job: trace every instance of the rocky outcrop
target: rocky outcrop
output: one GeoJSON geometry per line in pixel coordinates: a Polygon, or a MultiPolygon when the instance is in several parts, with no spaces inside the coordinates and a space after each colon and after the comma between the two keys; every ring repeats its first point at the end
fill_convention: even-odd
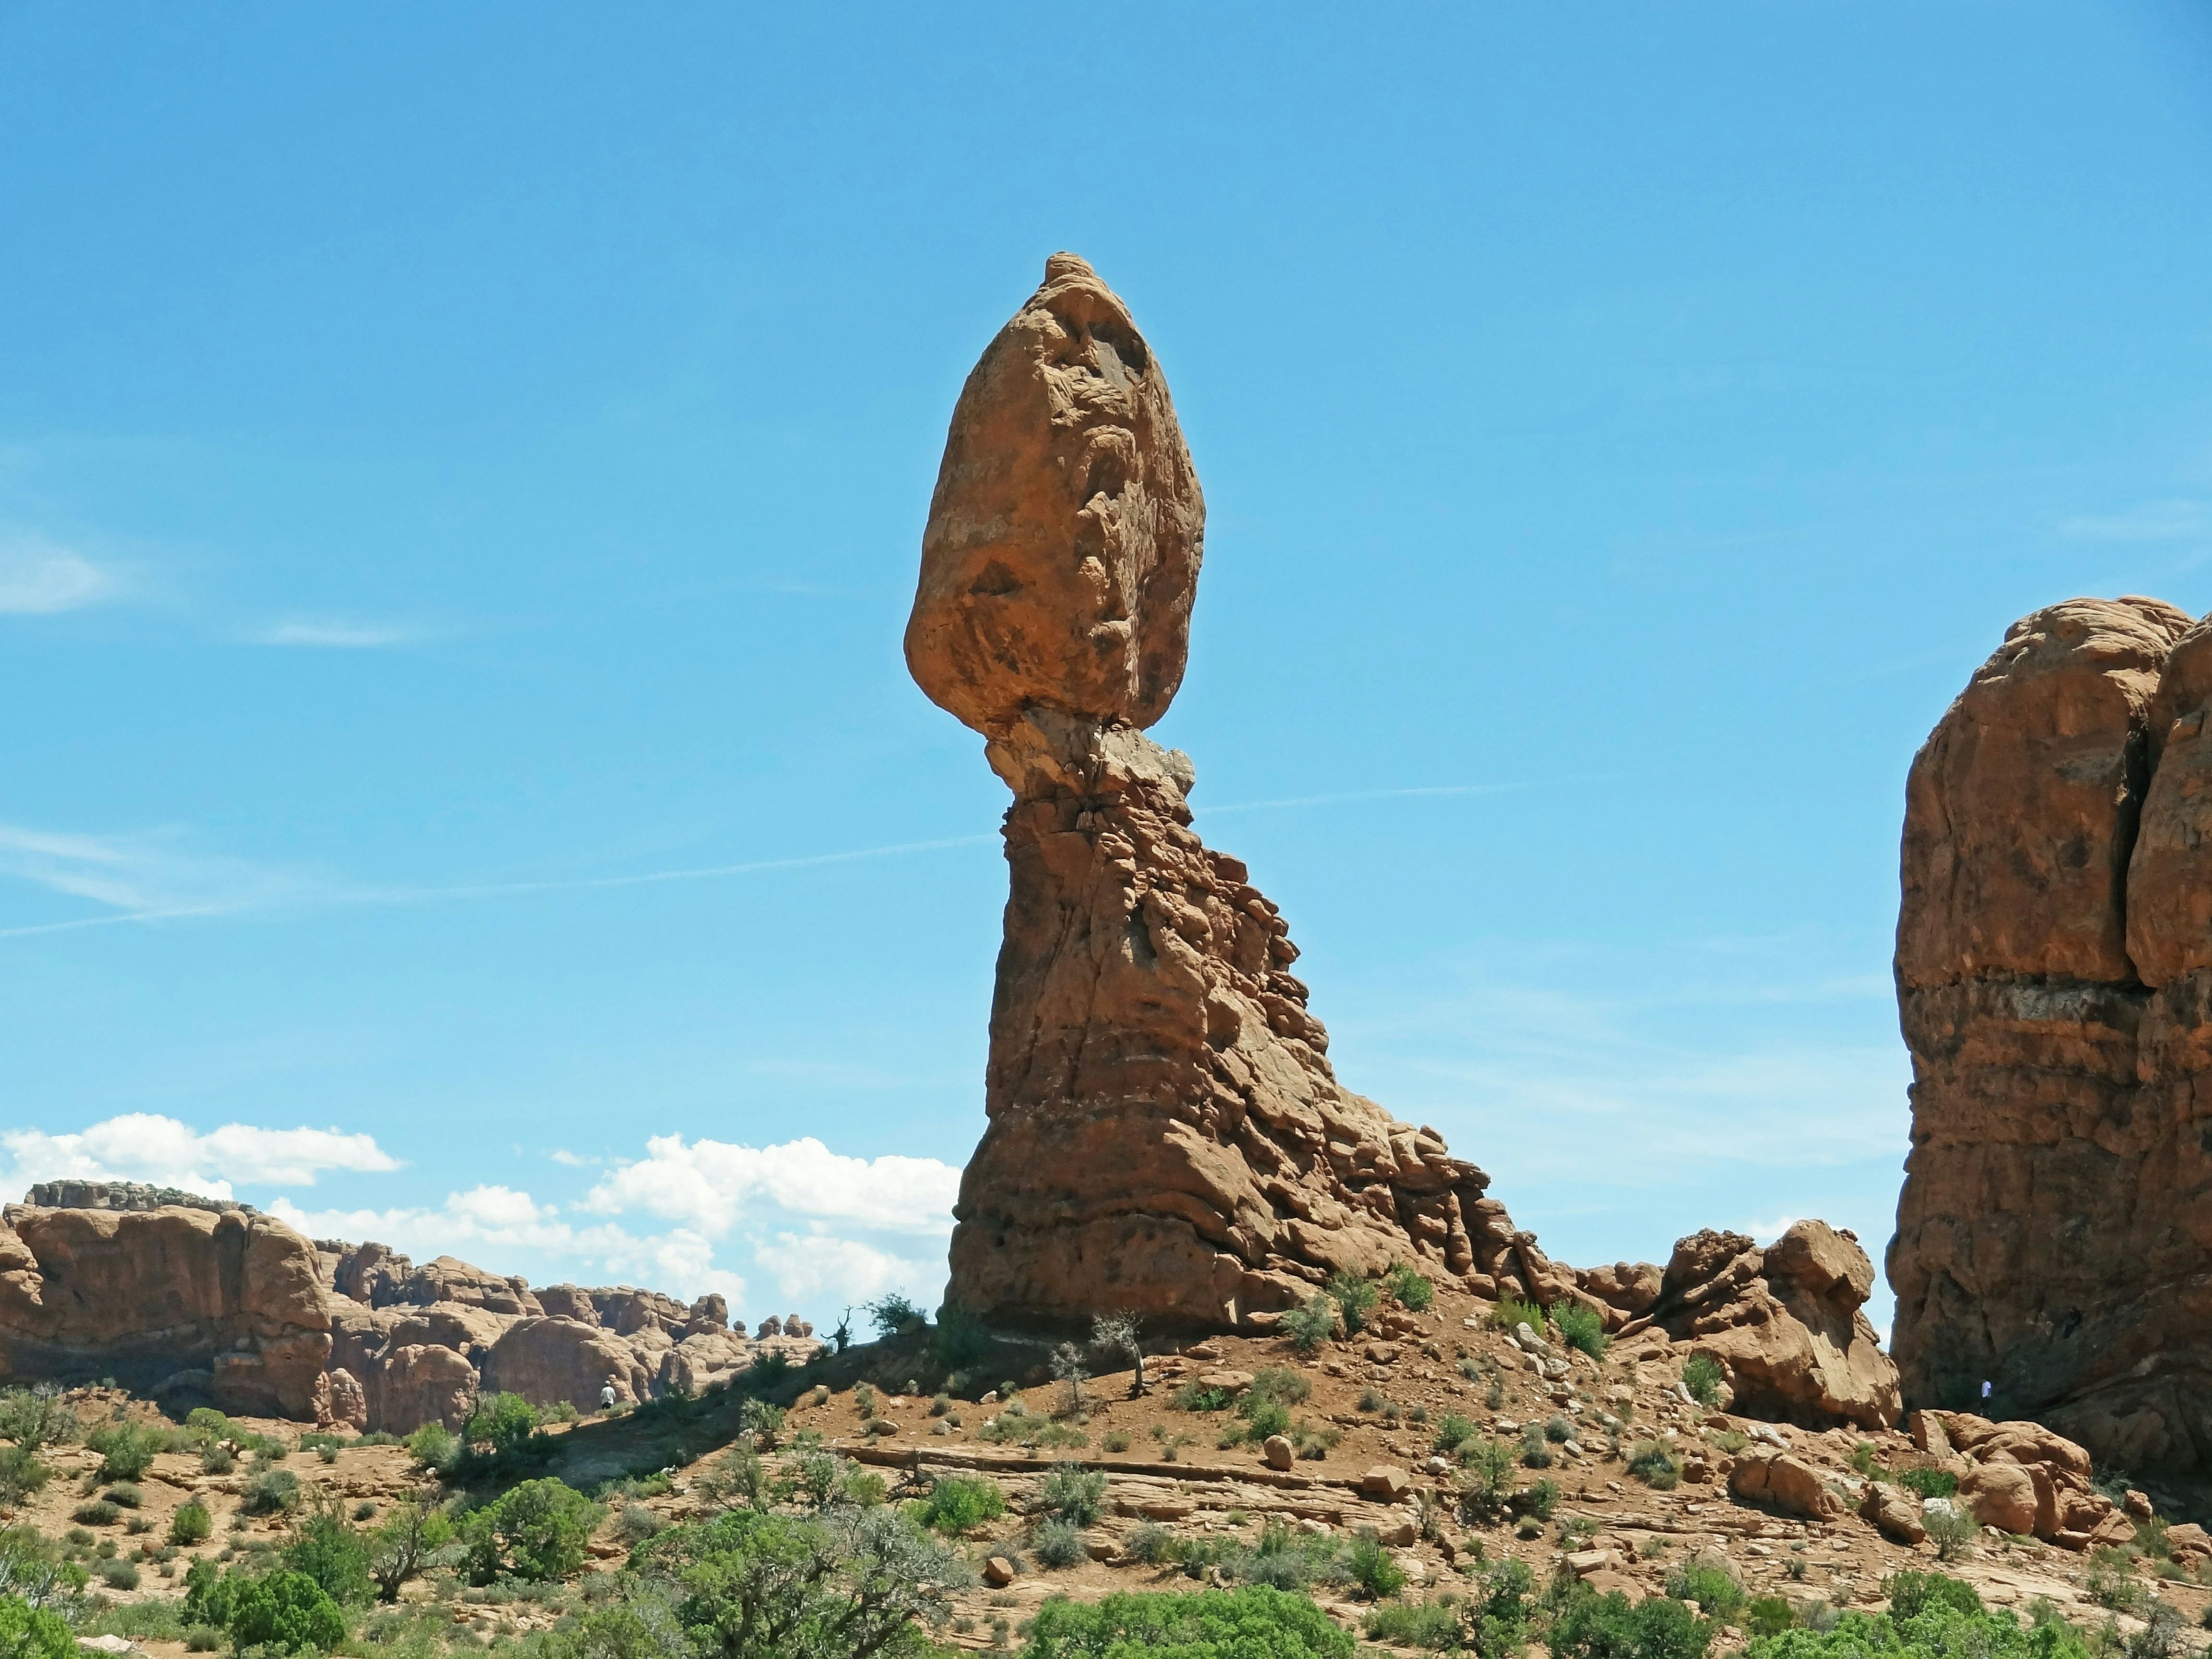
{"type": "Polygon", "coordinates": [[[200,1392],[226,1411],[313,1420],[328,1409],[331,1318],[313,1243],[274,1218],[235,1208],[49,1208],[13,1205],[0,1213],[0,1381],[81,1380],[111,1376],[137,1392],[200,1392]]]}
{"type": "Polygon", "coordinates": [[[2131,1540],[2135,1528],[2118,1504],[2093,1484],[2092,1456],[2085,1448],[2037,1423],[2024,1420],[1996,1422],[1970,1413],[1917,1409],[1909,1422],[1915,1446],[1958,1480],[1956,1500],[1980,1524],[2076,1550],[2131,1540]]]}
{"type": "Polygon", "coordinates": [[[202,1210],[217,1213],[233,1212],[249,1215],[258,1213],[252,1206],[234,1200],[212,1198],[173,1188],[141,1183],[70,1179],[33,1184],[23,1202],[31,1207],[141,1211],[173,1207],[202,1210]]]}
{"type": "Polygon", "coordinates": [[[1863,1310],[1874,1285],[1874,1267],[1852,1233],[1808,1219],[1796,1223],[1763,1251],[1748,1236],[1709,1230],[1679,1240],[1667,1267],[1625,1263],[1577,1274],[1578,1288],[1614,1312],[1613,1322],[1625,1337],[1654,1327],[1720,1364],[1735,1412],[1821,1429],[1845,1421],[1869,1430],[1893,1425],[1903,1413],[1898,1372],[1863,1310]]]}
{"type": "Polygon", "coordinates": [[[1887,1267],[1898,1299],[1893,1347],[1911,1402],[1937,1407],[1991,1402],[2057,1429],[2106,1462],[2203,1482],[2212,1457],[2212,1218],[2199,1196],[2212,1182],[2212,629],[2154,599],[2070,600],[2022,618],[1948,709],[1913,763],[1907,787],[1896,969],[1901,1023],[1914,1062],[1912,1146],[1887,1267]]]}
{"type": "Polygon", "coordinates": [[[1396,1261],[1490,1285],[1522,1282],[1531,1263],[1478,1168],[1452,1157],[1436,1132],[1402,1123],[1337,1081],[1283,920],[1237,860],[1205,848],[1190,827],[1191,761],[1145,738],[1180,685],[1202,545],[1203,501],[1159,364],[1121,301],[1080,258],[1054,254],[1042,285],[992,342],[962,390],[931,508],[906,655],[929,696],[985,737],[987,759],[1015,796],[1004,825],[1011,884],[991,1021],[984,1139],[963,1176],[948,1295],[960,1308],[1002,1321],[1054,1323],[1127,1306],[1163,1328],[1251,1325],[1304,1297],[1334,1269],[1370,1273],[1396,1261]]]}

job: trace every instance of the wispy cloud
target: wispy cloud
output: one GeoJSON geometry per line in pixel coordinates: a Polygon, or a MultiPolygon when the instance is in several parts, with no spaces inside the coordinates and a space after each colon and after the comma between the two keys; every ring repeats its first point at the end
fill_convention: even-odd
{"type": "Polygon", "coordinates": [[[763,1148],[702,1139],[688,1144],[677,1135],[649,1139],[647,1158],[610,1174],[585,1199],[583,1207],[603,1214],[639,1211],[684,1223],[708,1237],[721,1237],[740,1224],[751,1208],[763,1203],[809,1220],[865,1221],[873,1230],[931,1235],[948,1235],[961,1170],[935,1159],[886,1155],[870,1159],[836,1154],[812,1137],[763,1148]]]}
{"type": "MultiPolygon", "coordinates": [[[[185,846],[182,832],[173,830],[120,836],[100,836],[0,823],[0,877],[10,877],[139,917],[207,915],[259,906],[328,890],[329,884],[304,872],[276,868],[227,856],[195,853],[185,846]]],[[[123,917],[89,918],[109,922],[123,917]]]]}
{"type": "Polygon", "coordinates": [[[76,552],[34,536],[0,536],[0,614],[47,615],[76,610],[117,597],[124,586],[117,575],[76,552]]]}
{"type": "Polygon", "coordinates": [[[418,643],[428,636],[428,630],[416,624],[395,622],[295,616],[283,618],[250,636],[252,641],[270,646],[347,650],[376,649],[418,643]]]}
{"type": "Polygon", "coordinates": [[[2163,543],[2198,539],[2212,533],[2212,514],[2203,501],[2187,499],[2167,499],[2148,501],[2131,509],[2112,514],[2074,516],[2061,521],[2059,533],[2077,540],[2122,543],[2163,543]]]}
{"type": "Polygon", "coordinates": [[[0,1132],[0,1146],[8,1154],[7,1185],[13,1189],[60,1178],[136,1181],[181,1188],[214,1197],[233,1197],[234,1182],[314,1184],[320,1172],[385,1173],[402,1167],[370,1134],[309,1127],[276,1129],[233,1123],[203,1134],[178,1120],[154,1114],[126,1114],[72,1133],[50,1133],[34,1128],[0,1132]]]}

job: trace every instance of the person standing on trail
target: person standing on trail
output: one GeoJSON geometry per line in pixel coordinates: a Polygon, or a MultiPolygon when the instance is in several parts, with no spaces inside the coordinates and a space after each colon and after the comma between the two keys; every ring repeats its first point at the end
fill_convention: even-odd
{"type": "Polygon", "coordinates": [[[599,1397],[601,1411],[611,1411],[617,1403],[617,1391],[615,1377],[608,1376],[604,1382],[599,1397]]]}

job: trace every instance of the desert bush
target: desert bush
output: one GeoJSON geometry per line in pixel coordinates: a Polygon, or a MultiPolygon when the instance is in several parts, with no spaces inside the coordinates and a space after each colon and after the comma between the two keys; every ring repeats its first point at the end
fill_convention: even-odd
{"type": "Polygon", "coordinates": [[[135,1590],[139,1587],[140,1575],[137,1567],[128,1561],[118,1559],[103,1561],[98,1570],[100,1577],[108,1589],[121,1591],[135,1590]]]}
{"type": "Polygon", "coordinates": [[[889,1339],[926,1328],[927,1322],[924,1310],[902,1291],[895,1291],[864,1305],[863,1310],[875,1326],[879,1339],[889,1339]]]}
{"type": "Polygon", "coordinates": [[[1078,1464],[1065,1462],[1054,1466],[1041,1484],[1039,1499],[1042,1508],[1080,1528],[1094,1524],[1102,1512],[1107,1478],[1103,1472],[1085,1470],[1078,1464]]]}
{"type": "Polygon", "coordinates": [[[1703,1659],[1713,1639],[1714,1626],[1680,1599],[1654,1596],[1632,1604],[1619,1591],[1600,1596],[1578,1584],[1568,1591],[1547,1636],[1547,1645],[1554,1659],[1703,1659]]]}
{"type": "Polygon", "coordinates": [[[495,1456],[510,1455],[521,1449],[540,1426],[539,1414],[524,1396],[511,1392],[497,1392],[480,1397],[466,1423],[461,1439],[471,1449],[482,1448],[495,1456]]]}
{"type": "Polygon", "coordinates": [[[1929,1540],[1936,1545],[1939,1560],[1948,1563],[1961,1559],[1969,1553],[1979,1530],[1971,1516],[1949,1500],[1923,1512],[1923,1522],[1929,1540]]]}
{"type": "Polygon", "coordinates": [[[659,1514],[646,1505],[634,1503],[624,1506],[617,1524],[618,1533],[624,1541],[633,1545],[645,1541],[661,1531],[665,1523],[659,1514]]]}
{"type": "Polygon", "coordinates": [[[1930,1609],[1947,1609],[1961,1613],[1979,1614],[1984,1607],[1978,1591],[1968,1583],[1941,1573],[1901,1571],[1887,1577],[1881,1585],[1892,1618],[1901,1620],[1916,1619],[1930,1609]]]}
{"type": "Polygon", "coordinates": [[[1410,1265],[1400,1264],[1389,1269],[1384,1277],[1384,1283],[1392,1297],[1399,1304],[1413,1312],[1426,1311],[1434,1303],[1434,1288],[1431,1280],[1410,1265]]]}
{"type": "Polygon", "coordinates": [[[1626,1459],[1626,1471],[1656,1490],[1670,1491],[1679,1486],[1682,1470],[1680,1460],[1665,1443],[1653,1438],[1638,1442],[1629,1449],[1626,1459]]]}
{"type": "Polygon", "coordinates": [[[1172,1409],[1188,1412],[1211,1413],[1226,1409],[1232,1402],[1232,1397],[1227,1390],[1213,1386],[1202,1386],[1194,1380],[1181,1386],[1170,1398],[1169,1403],[1172,1409]]]}
{"type": "Polygon", "coordinates": [[[1692,1355],[1683,1365],[1682,1382],[1685,1389],[1698,1404],[1710,1407],[1717,1400],[1725,1379],[1722,1366],[1710,1356],[1703,1353],[1692,1355]]]}
{"type": "Polygon", "coordinates": [[[1158,1522],[1144,1522],[1133,1530],[1124,1540],[1123,1550],[1128,1559],[1142,1565],[1167,1565],[1173,1558],[1176,1535],[1170,1529],[1158,1522]]]}
{"type": "Polygon", "coordinates": [[[1324,1287],[1326,1294],[1334,1302],[1340,1314],[1347,1334],[1357,1334],[1380,1299],[1380,1289],[1373,1281],[1340,1268],[1330,1277],[1324,1287]]]}
{"type": "Polygon", "coordinates": [[[137,1510],[142,1507],[143,1503],[143,1489],[130,1481],[118,1481],[110,1486],[101,1495],[106,1499],[125,1510],[137,1510]]]}
{"type": "Polygon", "coordinates": [[[1548,1479],[1540,1479],[1528,1487],[1515,1493],[1512,1506],[1519,1512],[1540,1522],[1548,1522],[1554,1516],[1562,1491],[1557,1483],[1548,1479]]]}
{"type": "Polygon", "coordinates": [[[1350,1580],[1370,1600],[1380,1601],[1396,1595],[1404,1586],[1407,1576],[1371,1528],[1363,1528],[1352,1542],[1344,1559],[1344,1569],[1350,1580]]]}
{"type": "Polygon", "coordinates": [[[1570,1419],[1562,1414],[1553,1414],[1543,1425],[1544,1437],[1551,1443],[1562,1444],[1575,1438],[1575,1425],[1570,1419]]]}
{"type": "Polygon", "coordinates": [[[1677,1565],[1666,1577],[1666,1593],[1679,1601],[1695,1603],[1705,1614],[1724,1621],[1731,1621],[1745,1605],[1747,1593],[1733,1569],[1723,1559],[1704,1554],[1677,1565]]]}
{"type": "Polygon", "coordinates": [[[0,1508],[15,1508],[44,1487],[52,1477],[52,1470],[42,1462],[31,1447],[16,1443],[0,1450],[0,1508]]]}
{"type": "Polygon", "coordinates": [[[211,1474],[227,1474],[234,1471],[236,1466],[236,1456],[228,1445],[212,1442],[201,1449],[202,1472],[211,1474]]]}
{"type": "Polygon", "coordinates": [[[100,1478],[104,1480],[135,1481],[144,1474],[156,1455],[168,1448],[169,1434],[166,1430],[143,1424],[126,1422],[100,1425],[85,1435],[85,1444],[101,1456],[100,1478]]]}
{"type": "Polygon", "coordinates": [[[460,1449],[461,1441],[441,1423],[433,1421],[422,1425],[408,1436],[405,1443],[408,1452],[419,1467],[430,1469],[446,1469],[453,1463],[460,1449]]]}
{"type": "Polygon", "coordinates": [[[194,1498],[179,1508],[172,1516],[168,1535],[171,1543],[181,1546],[189,1546],[205,1541],[211,1534],[212,1522],[210,1512],[199,1499],[194,1498]]]}
{"type": "Polygon", "coordinates": [[[396,1603],[405,1583],[426,1572],[453,1564],[460,1553],[451,1520],[443,1509],[418,1497],[398,1503],[365,1538],[368,1570],[381,1602],[396,1603]]]}
{"type": "Polygon", "coordinates": [[[962,1534],[1002,1516],[1006,1506],[1000,1486],[985,1477],[941,1476],[915,1510],[916,1520],[933,1530],[948,1534],[962,1534]]]}
{"type": "Polygon", "coordinates": [[[82,1526],[110,1526],[118,1523],[122,1512],[117,1505],[105,1499],[87,1500],[77,1505],[72,1513],[72,1519],[82,1526]]]}
{"type": "Polygon", "coordinates": [[[1954,1474],[1930,1466],[1919,1466],[1903,1470],[1896,1477],[1897,1483],[1923,1498],[1951,1497],[1956,1492],[1958,1479],[1954,1474]]]}
{"type": "Polygon", "coordinates": [[[1527,1425],[1522,1433],[1521,1460],[1524,1466],[1533,1468],[1548,1468],[1554,1461],[1553,1453],[1543,1435],[1540,1425],[1533,1423],[1527,1425]]]}
{"type": "Polygon", "coordinates": [[[1432,1437],[1432,1449],[1437,1454],[1449,1457],[1456,1457],[1461,1450],[1478,1437],[1480,1431],[1473,1420],[1454,1413],[1447,1413],[1438,1422],[1432,1437]]]}
{"type": "Polygon", "coordinates": [[[367,1605],[374,1593],[369,1551],[363,1536],[341,1516],[333,1500],[321,1497],[295,1524],[281,1557],[286,1570],[307,1575],[341,1607],[367,1605]]]}
{"type": "Polygon", "coordinates": [[[1089,1605],[1059,1599],[1044,1602],[1034,1620],[1024,1659],[1092,1659],[1103,1655],[1220,1656],[1266,1656],[1266,1659],[1352,1659],[1356,1641],[1304,1596],[1262,1586],[1247,1586],[1225,1593],[1116,1594],[1089,1605]]]}
{"type": "Polygon", "coordinates": [[[463,1517],[460,1532],[471,1581],[485,1584],[505,1574],[529,1582],[545,1582],[568,1577],[581,1568],[590,1535],[602,1512],[588,1498],[556,1478],[522,1481],[493,1503],[463,1517]]]}
{"type": "Polygon", "coordinates": [[[1311,1397],[1312,1387],[1310,1379],[1300,1371],[1286,1367],[1264,1367],[1255,1374],[1248,1391],[1251,1395],[1277,1401],[1287,1405],[1304,1403],[1311,1397]]]}
{"type": "Polygon", "coordinates": [[[1460,1488],[1461,1510],[1465,1519],[1481,1525],[1494,1522],[1504,1512],[1513,1468],[1513,1455],[1501,1442],[1480,1437],[1461,1447],[1458,1455],[1462,1468],[1460,1488]]]}
{"type": "Polygon", "coordinates": [[[255,1516],[281,1513],[293,1510],[300,1502],[300,1483],[296,1475],[287,1470],[268,1468],[249,1475],[241,1491],[240,1511],[255,1516]]]}
{"type": "Polygon", "coordinates": [[[1339,1305],[1325,1293],[1317,1293],[1305,1300],[1300,1306],[1284,1311],[1279,1317],[1278,1327],[1291,1342],[1295,1351],[1304,1355],[1316,1352],[1335,1334],[1340,1320],[1339,1305]]]}
{"type": "Polygon", "coordinates": [[[1600,1314],[1581,1303],[1562,1302],[1553,1310],[1553,1322],[1564,1343],[1581,1351],[1594,1359],[1602,1359],[1611,1344],[1600,1314]]]}
{"type": "Polygon", "coordinates": [[[1524,1322],[1536,1334],[1541,1336],[1547,1323],[1545,1310],[1539,1304],[1507,1294],[1499,1298],[1490,1317],[1491,1323],[1498,1328],[1510,1333],[1524,1322]]]}
{"type": "Polygon", "coordinates": [[[76,1438],[81,1430],[74,1411],[63,1402],[58,1385],[42,1382],[27,1388],[19,1387],[0,1390],[0,1437],[33,1453],[48,1445],[68,1443],[76,1438]]]}
{"type": "Polygon", "coordinates": [[[1057,1516],[1041,1521],[1031,1534],[1030,1549],[1036,1559],[1048,1568],[1062,1569],[1072,1566],[1085,1558],[1088,1549],[1080,1529],[1072,1522],[1057,1516]]]}
{"type": "Polygon", "coordinates": [[[1460,1648],[1462,1638],[1459,1613],[1453,1604],[1441,1601],[1396,1601],[1372,1607],[1361,1622],[1363,1632],[1371,1640],[1397,1646],[1442,1650],[1460,1648]]]}

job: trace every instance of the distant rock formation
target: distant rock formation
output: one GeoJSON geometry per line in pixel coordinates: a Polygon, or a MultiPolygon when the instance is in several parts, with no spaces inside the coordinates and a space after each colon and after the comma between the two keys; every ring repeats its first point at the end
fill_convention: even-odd
{"type": "Polygon", "coordinates": [[[227,1411],[314,1419],[327,1410],[331,1313],[313,1246],[280,1221],[242,1210],[180,1206],[57,1208],[26,1205],[0,1209],[0,1382],[112,1377],[141,1394],[185,1393],[204,1395],[227,1411]]]}
{"type": "Polygon", "coordinates": [[[929,518],[906,652],[915,678],[932,699],[985,736],[987,759],[1015,795],[1004,830],[1012,881],[991,1024],[985,1137],[964,1172],[951,1250],[951,1301],[998,1321],[1055,1322],[1128,1306],[1164,1328],[1249,1326],[1303,1299],[1334,1269],[1370,1273],[1399,1261],[1485,1284],[1519,1283],[1527,1263],[1479,1168],[1452,1157],[1435,1131],[1401,1123],[1335,1079],[1284,921],[1236,860],[1206,849],[1189,828],[1192,763],[1144,738],[1181,684],[1203,540],[1203,501],[1159,363],[1121,301],[1080,258],[1062,252],[1048,260],[1045,282],[985,349],[955,409],[929,518]]]}
{"type": "Polygon", "coordinates": [[[252,1206],[234,1200],[211,1198],[173,1188],[123,1182],[106,1182],[71,1179],[34,1184],[23,1201],[33,1207],[132,1211],[148,1211],[166,1207],[179,1207],[218,1212],[258,1213],[252,1206]]]}
{"type": "Polygon", "coordinates": [[[2202,1195],[2212,1187],[2212,629],[2154,599],[2071,599],[2021,619],[1947,712],[1914,761],[1907,786],[1896,973],[1902,1027],[1914,1064],[1912,1146],[1887,1267],[1898,1299],[1893,1344],[1910,1405],[1986,1409],[2047,1423],[2106,1462],[2177,1476],[2212,1468],[2212,1222],[2202,1195]]]}

